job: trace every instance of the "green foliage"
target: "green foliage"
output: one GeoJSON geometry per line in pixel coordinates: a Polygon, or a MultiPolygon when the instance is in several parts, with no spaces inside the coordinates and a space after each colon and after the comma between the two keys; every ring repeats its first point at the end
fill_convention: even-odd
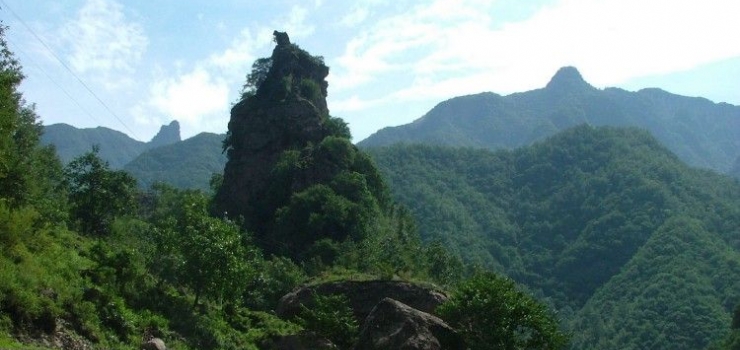
{"type": "Polygon", "coordinates": [[[321,87],[312,79],[301,79],[299,88],[301,96],[302,96],[310,101],[316,101],[324,97],[321,91],[321,87]]]}
{"type": "Polygon", "coordinates": [[[407,125],[385,128],[357,144],[362,148],[388,146],[399,143],[483,148],[491,150],[514,149],[532,144],[582,124],[597,126],[634,127],[647,130],[664,145],[689,165],[709,168],[725,174],[740,155],[740,130],[737,126],[740,107],[721,103],[714,103],[706,99],[676,95],[657,89],[647,89],[631,92],[616,88],[598,89],[592,87],[571,67],[557,73],[553,79],[554,84],[548,84],[546,88],[503,96],[490,92],[457,97],[441,102],[419,119],[407,125]]]}
{"type": "Polygon", "coordinates": [[[220,151],[224,135],[201,133],[183,141],[149,150],[144,152],[124,166],[124,170],[136,178],[140,188],[148,188],[158,182],[163,182],[180,189],[199,189],[205,191],[210,190],[209,181],[214,173],[222,174],[227,158],[220,151]]]}
{"type": "Polygon", "coordinates": [[[512,151],[491,151],[423,146],[399,146],[371,151],[400,203],[408,207],[416,219],[422,238],[428,242],[440,241],[452,256],[462,258],[468,266],[475,265],[504,274],[522,284],[557,310],[574,334],[574,348],[628,349],[645,348],[701,348],[723,334],[719,325],[730,320],[727,315],[737,301],[737,279],[740,273],[735,266],[739,248],[740,206],[737,201],[740,189],[736,181],[716,174],[687,167],[646,132],[633,129],[595,128],[581,125],[536,145],[512,151]],[[677,244],[666,232],[682,232],[668,229],[677,219],[693,236],[686,239],[689,244],[677,244]],[[682,247],[659,253],[655,248],[669,244],[682,247]],[[671,260],[656,260],[650,255],[671,256],[671,260]]]}
{"type": "Polygon", "coordinates": [[[349,128],[347,123],[342,119],[337,117],[330,117],[326,119],[326,125],[329,130],[329,135],[335,136],[347,139],[352,139],[351,132],[349,128]]]}
{"type": "Polygon", "coordinates": [[[301,312],[298,317],[298,321],[303,327],[306,330],[312,331],[321,336],[331,341],[341,349],[350,349],[357,339],[359,332],[359,326],[352,312],[349,301],[345,295],[314,295],[312,300],[315,301],[310,309],[301,304],[301,312]]]}
{"type": "Polygon", "coordinates": [[[567,346],[568,338],[558,330],[558,321],[551,315],[546,306],[518,289],[512,280],[492,274],[476,275],[458,287],[450,299],[438,307],[437,311],[444,320],[460,331],[466,342],[473,349],[563,349],[567,346]]]}
{"type": "Polygon", "coordinates": [[[258,254],[253,248],[247,246],[247,237],[243,235],[237,224],[227,220],[208,216],[208,199],[198,191],[179,191],[165,187],[160,189],[163,195],[163,203],[159,204],[161,212],[154,214],[155,228],[152,236],[158,252],[163,255],[160,259],[165,261],[153,261],[163,273],[176,275],[178,281],[192,289],[195,295],[194,305],[197,305],[200,297],[205,296],[224,302],[234,302],[240,297],[244,287],[243,281],[248,278],[251,271],[249,264],[257,258],[258,254]]]}
{"type": "Polygon", "coordinates": [[[266,58],[259,58],[253,63],[251,72],[247,75],[245,84],[244,84],[240,93],[241,98],[244,99],[254,95],[258,89],[266,79],[272,64],[272,58],[268,57],[266,58]]]}
{"type": "Polygon", "coordinates": [[[275,309],[280,298],[293,290],[308,279],[303,270],[289,259],[284,257],[273,256],[269,259],[261,259],[255,262],[253,268],[256,272],[252,279],[241,282],[245,284],[244,298],[243,302],[247,306],[255,310],[270,311],[275,309]]]}
{"type": "Polygon", "coordinates": [[[98,147],[93,147],[92,151],[70,162],[65,169],[65,173],[68,183],[72,219],[76,221],[80,229],[87,234],[96,235],[103,235],[109,232],[109,227],[114,217],[133,212],[135,208],[136,180],[127,173],[122,171],[114,171],[109,168],[108,164],[98,157],[98,147]]]}

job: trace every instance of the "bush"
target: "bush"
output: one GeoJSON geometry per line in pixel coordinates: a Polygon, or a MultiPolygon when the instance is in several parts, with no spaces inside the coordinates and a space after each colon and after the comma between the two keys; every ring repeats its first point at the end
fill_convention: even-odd
{"type": "Polygon", "coordinates": [[[567,346],[568,338],[559,331],[557,322],[544,305],[518,289],[512,280],[489,273],[477,275],[460,285],[451,298],[436,309],[441,317],[462,334],[471,349],[562,349],[567,346]]]}
{"type": "Polygon", "coordinates": [[[348,298],[343,295],[332,295],[324,296],[316,294],[313,299],[314,303],[313,308],[308,308],[302,305],[298,321],[304,328],[330,340],[341,349],[350,349],[357,339],[359,332],[359,327],[350,307],[348,298]]]}

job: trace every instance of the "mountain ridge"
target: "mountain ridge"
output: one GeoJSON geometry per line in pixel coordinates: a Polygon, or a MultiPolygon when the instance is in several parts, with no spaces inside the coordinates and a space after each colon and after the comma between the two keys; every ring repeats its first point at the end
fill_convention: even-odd
{"type": "Polygon", "coordinates": [[[73,159],[91,150],[94,145],[99,145],[99,156],[110,164],[112,168],[119,169],[145,151],[157,147],[173,143],[181,140],[179,122],[173,121],[168,125],[163,125],[155,136],[148,142],[137,141],[124,133],[110,128],[100,126],[93,128],[79,128],[63,123],[44,125],[41,143],[45,145],[54,145],[56,151],[63,163],[68,163],[73,159]]]}
{"type": "Polygon", "coordinates": [[[657,349],[700,349],[724,334],[737,298],[738,286],[734,281],[740,277],[740,245],[736,239],[740,222],[740,186],[737,181],[711,171],[689,167],[645,130],[634,128],[596,127],[582,125],[518,149],[496,151],[435,145],[397,145],[368,149],[390,185],[395,199],[409,208],[416,219],[424,241],[440,242],[469,263],[506,274],[526,286],[541,299],[547,300],[558,309],[564,322],[580,333],[574,337],[574,349],[640,349],[651,343],[657,349]],[[655,329],[654,324],[664,324],[670,331],[655,329]]]}
{"type": "Polygon", "coordinates": [[[740,153],[740,107],[724,103],[715,103],[704,98],[679,96],[654,87],[633,92],[617,88],[597,89],[588,84],[574,67],[563,67],[556,73],[546,87],[504,96],[490,92],[455,97],[439,103],[422,117],[406,125],[384,128],[358,143],[361,148],[375,147],[399,143],[422,143],[495,149],[511,149],[526,145],[571,127],[584,123],[600,126],[635,126],[649,130],[659,140],[690,165],[708,168],[724,173],[729,172],[740,153]]]}

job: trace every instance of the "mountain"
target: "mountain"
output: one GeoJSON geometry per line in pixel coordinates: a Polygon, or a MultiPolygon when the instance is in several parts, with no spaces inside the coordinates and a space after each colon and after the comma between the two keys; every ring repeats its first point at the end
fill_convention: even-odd
{"type": "Polygon", "coordinates": [[[616,88],[597,89],[588,84],[574,67],[565,67],[558,71],[545,88],[503,96],[489,92],[452,98],[439,104],[418,120],[406,125],[384,128],[359,143],[360,147],[376,147],[400,142],[472,147],[492,149],[511,149],[526,145],[571,127],[585,123],[597,126],[635,126],[649,130],[655,137],[688,164],[727,173],[740,153],[740,107],[722,103],[717,104],[705,99],[675,95],[659,89],[644,89],[637,92],[631,92],[616,88]]]}
{"type": "Polygon", "coordinates": [[[154,148],[158,147],[172,144],[181,141],[180,134],[180,127],[179,122],[175,120],[168,125],[162,125],[158,133],[154,136],[148,144],[149,148],[154,148]]]}
{"type": "Polygon", "coordinates": [[[222,144],[225,135],[221,135],[209,133],[201,133],[191,138],[148,150],[144,152],[127,164],[123,168],[137,179],[140,187],[149,188],[154,182],[163,182],[178,188],[187,189],[196,189],[209,190],[209,184],[211,177],[214,173],[221,174],[226,162],[226,156],[221,152],[222,144]]]}
{"type": "Polygon", "coordinates": [[[730,311],[740,300],[740,220],[740,186],[736,180],[709,171],[690,168],[646,131],[634,128],[594,127],[583,125],[557,134],[542,141],[512,151],[401,144],[369,150],[389,183],[395,199],[408,207],[416,218],[423,240],[439,242],[470,263],[505,273],[551,303],[574,332],[574,349],[698,349],[723,335],[730,320],[730,311]]]}
{"type": "Polygon", "coordinates": [[[55,146],[58,155],[65,164],[77,157],[91,150],[93,145],[98,145],[100,149],[100,157],[108,162],[112,168],[119,169],[146,150],[156,147],[180,141],[180,130],[178,121],[174,121],[167,126],[162,126],[158,134],[148,143],[136,140],[121,132],[104,127],[88,128],[79,129],[63,123],[44,126],[44,131],[41,140],[42,144],[55,146]]]}
{"type": "Polygon", "coordinates": [[[734,164],[732,168],[729,173],[732,176],[738,179],[740,179],[740,156],[739,156],[734,163],[734,164]]]}
{"type": "Polygon", "coordinates": [[[308,261],[312,255],[329,263],[333,260],[332,245],[378,238],[395,231],[395,225],[406,225],[407,217],[400,218],[390,211],[389,190],[369,157],[350,142],[351,136],[345,121],[330,116],[326,101],[329,69],[321,57],[314,56],[289,41],[288,34],[275,31],[276,46],[269,59],[258,60],[247,80],[256,82],[233,107],[224,144],[228,159],[224,169],[223,181],[214,198],[214,213],[220,217],[227,216],[239,220],[266,252],[285,255],[297,261],[308,261]]]}

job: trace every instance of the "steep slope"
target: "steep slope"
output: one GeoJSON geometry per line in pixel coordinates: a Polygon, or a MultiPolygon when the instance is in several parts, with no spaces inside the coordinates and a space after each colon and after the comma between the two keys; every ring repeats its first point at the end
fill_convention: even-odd
{"type": "Polygon", "coordinates": [[[732,168],[729,173],[732,176],[738,179],[740,179],[740,155],[736,160],[732,168]]]}
{"type": "Polygon", "coordinates": [[[688,167],[646,132],[635,129],[596,128],[580,125],[532,146],[510,151],[492,151],[417,145],[372,149],[371,153],[390,184],[395,198],[412,210],[425,240],[439,240],[465,259],[505,273],[553,303],[578,331],[591,335],[579,341],[579,349],[601,349],[644,348],[644,342],[628,339],[632,334],[620,333],[620,327],[645,328],[645,334],[663,337],[651,348],[676,349],[681,337],[690,337],[693,345],[704,345],[722,334],[740,286],[731,282],[740,279],[740,272],[732,262],[738,259],[740,224],[740,186],[733,179],[688,167]],[[676,250],[699,259],[689,268],[690,258],[681,256],[661,258],[663,245],[677,245],[666,239],[675,232],[688,234],[692,249],[676,250]],[[677,297],[646,298],[630,302],[628,295],[641,292],[667,276],[675,276],[665,284],[677,297]],[[698,298],[702,301],[691,308],[680,323],[670,318],[678,314],[664,310],[682,310],[686,302],[698,298]],[[609,315],[630,317],[637,311],[660,307],[662,311],[643,315],[641,319],[610,319],[609,315]],[[677,223],[691,222],[684,231],[676,231],[677,223]],[[592,328],[601,323],[610,325],[606,330],[592,328]],[[671,328],[661,329],[651,326],[672,324],[671,328]]]}
{"type": "Polygon", "coordinates": [[[326,242],[360,241],[377,235],[390,205],[386,186],[369,157],[351,144],[349,130],[342,120],[330,117],[326,101],[328,83],[324,80],[330,71],[321,58],[313,56],[289,41],[287,34],[275,32],[276,46],[269,60],[270,66],[262,81],[255,85],[256,91],[249,92],[232,108],[228,134],[224,142],[228,158],[224,171],[223,183],[215,196],[214,203],[216,215],[243,218],[243,226],[251,232],[266,251],[286,255],[297,261],[308,257],[312,246],[317,243],[316,249],[326,251],[326,242]]]}
{"type": "Polygon", "coordinates": [[[147,188],[156,182],[162,182],[183,189],[197,189],[208,190],[211,177],[214,173],[221,174],[226,162],[226,156],[221,152],[224,135],[201,133],[191,138],[171,144],[146,151],[125,165],[124,169],[135,177],[140,187],[147,188]]]}
{"type": "Polygon", "coordinates": [[[159,132],[151,141],[147,143],[136,140],[121,132],[103,127],[79,129],[66,124],[54,124],[45,126],[41,141],[45,145],[54,145],[60,158],[65,164],[77,157],[91,150],[93,145],[98,145],[100,149],[100,157],[108,162],[112,168],[119,169],[146,150],[180,141],[180,131],[178,122],[174,121],[166,126],[162,126],[159,132]]]}
{"type": "Polygon", "coordinates": [[[90,151],[93,145],[100,145],[100,157],[108,161],[112,168],[121,168],[128,162],[134,158],[146,149],[146,143],[135,140],[121,132],[103,127],[80,129],[74,127],[66,124],[52,124],[44,127],[44,132],[42,136],[42,143],[54,145],[61,160],[66,164],[76,157],[90,151]]]}
{"type": "Polygon", "coordinates": [[[440,103],[421,118],[407,125],[385,128],[357,144],[362,147],[376,147],[400,142],[475,147],[492,149],[511,148],[527,145],[568,128],[585,123],[597,126],[634,126],[647,129],[661,142],[688,164],[713,169],[720,172],[728,172],[736,158],[740,155],[740,107],[724,103],[716,104],[705,99],[680,96],[657,89],[645,89],[634,93],[612,87],[600,91],[586,83],[574,67],[566,67],[559,70],[545,88],[505,96],[489,93],[457,97],[440,103]]]}

